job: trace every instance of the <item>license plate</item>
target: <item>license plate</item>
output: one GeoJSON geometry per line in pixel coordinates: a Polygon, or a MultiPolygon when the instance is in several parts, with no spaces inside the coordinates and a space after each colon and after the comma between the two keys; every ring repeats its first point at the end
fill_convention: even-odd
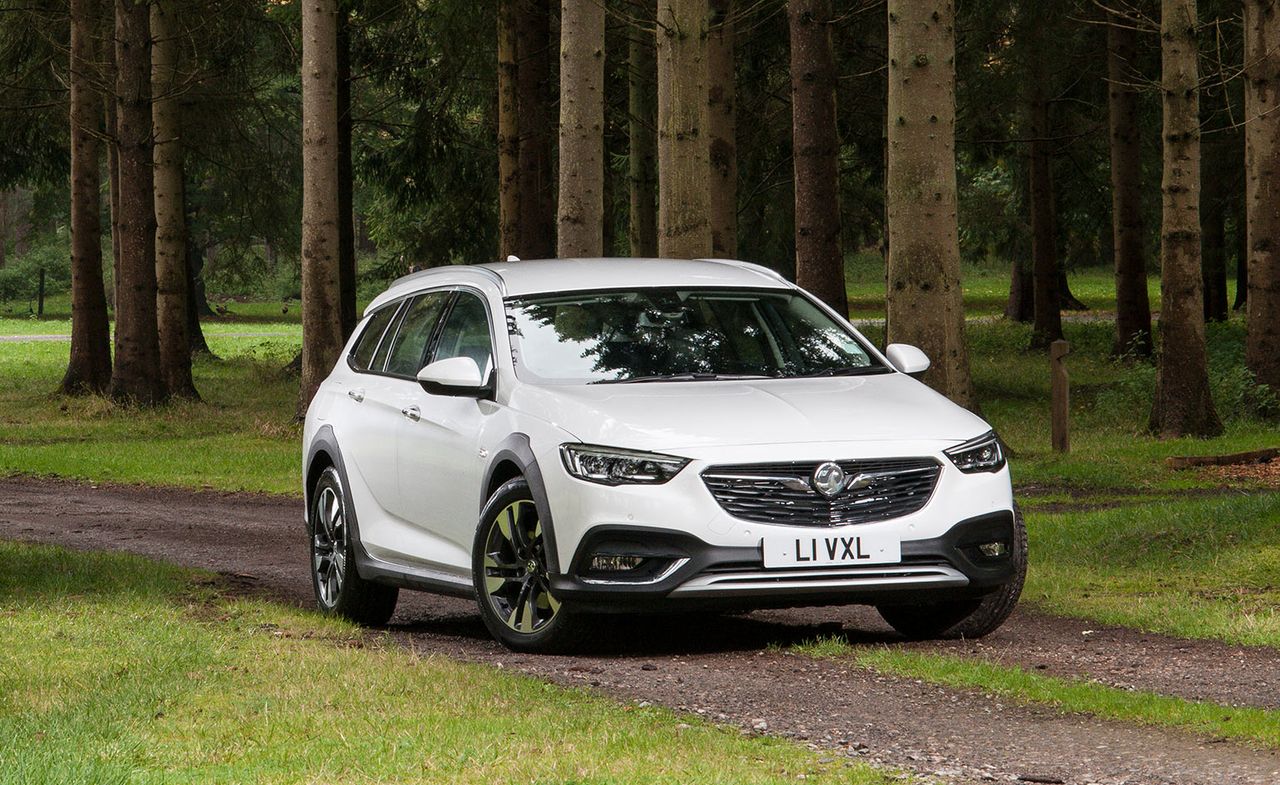
{"type": "Polygon", "coordinates": [[[763,538],[764,567],[769,568],[785,568],[824,566],[851,566],[896,563],[901,562],[901,543],[899,538],[890,534],[874,534],[826,535],[771,535],[763,538]]]}

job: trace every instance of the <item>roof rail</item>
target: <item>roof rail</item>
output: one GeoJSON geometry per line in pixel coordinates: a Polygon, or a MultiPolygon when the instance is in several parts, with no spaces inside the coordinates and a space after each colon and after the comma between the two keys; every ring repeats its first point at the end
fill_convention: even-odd
{"type": "Polygon", "coordinates": [[[786,283],[791,283],[784,276],[775,270],[766,266],[755,263],[735,259],[715,258],[706,258],[697,260],[723,264],[755,272],[786,283]]]}
{"type": "Polygon", "coordinates": [[[505,280],[495,270],[479,265],[466,264],[464,265],[444,265],[410,273],[394,280],[388,287],[389,288],[427,276],[462,269],[478,272],[491,280],[497,285],[504,297],[506,293],[505,280]]]}

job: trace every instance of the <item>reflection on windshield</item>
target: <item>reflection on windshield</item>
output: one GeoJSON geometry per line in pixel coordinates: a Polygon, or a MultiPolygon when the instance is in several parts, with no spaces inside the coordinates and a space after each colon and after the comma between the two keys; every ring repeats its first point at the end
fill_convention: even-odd
{"type": "Polygon", "coordinates": [[[591,292],[509,299],[507,320],[517,348],[520,372],[529,372],[542,381],[577,382],[658,380],[673,376],[695,379],[746,376],[785,377],[881,369],[852,335],[805,298],[786,291],[663,289],[591,292]]]}

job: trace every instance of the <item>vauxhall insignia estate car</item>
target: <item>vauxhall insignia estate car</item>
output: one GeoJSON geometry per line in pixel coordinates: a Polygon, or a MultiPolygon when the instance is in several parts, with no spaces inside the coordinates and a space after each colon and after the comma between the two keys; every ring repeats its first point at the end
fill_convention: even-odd
{"type": "Polygon", "coordinates": [[[444,267],[402,277],[374,300],[307,412],[304,436],[304,484],[314,590],[320,608],[374,626],[391,618],[401,587],[474,598],[490,633],[510,648],[528,651],[564,650],[591,632],[593,614],[869,604],[906,637],[984,636],[1005,621],[1022,591],[1027,537],[1012,495],[1004,448],[988,424],[916,380],[930,362],[916,347],[891,344],[882,354],[840,315],[766,267],[735,261],[567,259],[444,267]]]}

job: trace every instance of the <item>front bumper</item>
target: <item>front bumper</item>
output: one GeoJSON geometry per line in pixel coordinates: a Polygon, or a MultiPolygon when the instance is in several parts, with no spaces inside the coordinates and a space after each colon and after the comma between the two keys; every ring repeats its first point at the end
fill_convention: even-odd
{"type": "Polygon", "coordinates": [[[567,571],[552,578],[551,587],[557,597],[584,610],[617,611],[691,610],[705,608],[753,608],[840,604],[869,604],[977,597],[997,589],[1015,577],[1013,511],[1005,509],[960,520],[936,538],[902,541],[902,561],[896,564],[855,567],[833,566],[809,568],[765,569],[761,546],[714,545],[686,532],[629,525],[607,525],[590,529],[580,542],[567,571]],[[589,566],[592,555],[602,551],[648,556],[658,568],[630,582],[625,578],[592,576],[589,566]],[[1005,556],[984,557],[976,546],[993,541],[1005,542],[1005,556]]]}

